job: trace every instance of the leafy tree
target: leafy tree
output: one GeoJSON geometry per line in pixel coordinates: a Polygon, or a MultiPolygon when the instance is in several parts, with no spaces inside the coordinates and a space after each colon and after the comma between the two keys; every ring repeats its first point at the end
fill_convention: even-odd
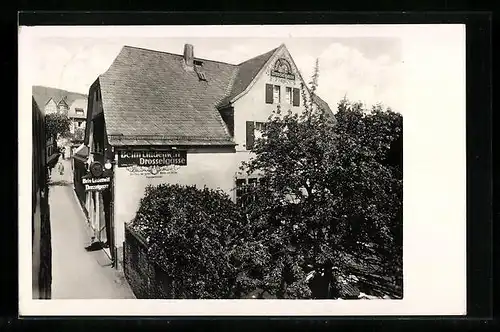
{"type": "Polygon", "coordinates": [[[326,112],[313,103],[319,73],[317,63],[308,96],[303,88],[303,96],[306,101],[304,111],[300,114],[289,113],[283,114],[278,109],[271,115],[262,133],[262,138],[257,140],[253,148],[256,156],[242,166],[247,172],[263,174],[261,184],[248,188],[246,196],[246,212],[250,220],[252,238],[257,240],[247,243],[243,252],[253,252],[247,278],[279,298],[340,297],[340,282],[353,275],[359,278],[377,274],[371,266],[378,265],[381,276],[378,283],[387,283],[385,274],[400,272],[396,269],[388,269],[393,264],[401,265],[399,258],[395,259],[390,255],[400,253],[402,233],[402,184],[401,165],[389,162],[389,152],[401,133],[402,118],[394,112],[382,110],[379,105],[369,112],[363,109],[362,105],[344,100],[339,105],[335,121],[326,112]],[[311,277],[324,280],[322,289],[313,289],[308,282],[311,277]],[[257,243],[261,244],[261,251],[251,250],[257,243]]]}
{"type": "Polygon", "coordinates": [[[68,135],[70,131],[70,127],[71,121],[66,115],[59,113],[52,113],[46,115],[46,135],[49,137],[64,137],[68,135]]]}
{"type": "Polygon", "coordinates": [[[72,140],[75,141],[83,141],[84,139],[85,132],[84,128],[75,128],[72,140]]]}

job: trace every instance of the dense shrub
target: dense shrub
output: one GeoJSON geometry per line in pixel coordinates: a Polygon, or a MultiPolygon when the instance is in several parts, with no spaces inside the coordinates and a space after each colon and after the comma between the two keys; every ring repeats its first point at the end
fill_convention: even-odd
{"type": "Polygon", "coordinates": [[[243,266],[242,260],[237,258],[240,254],[237,250],[247,239],[246,233],[247,225],[246,220],[237,207],[224,192],[207,188],[199,189],[194,186],[186,186],[163,184],[147,187],[136,216],[130,225],[132,229],[140,233],[145,237],[148,245],[148,257],[174,279],[176,298],[239,298],[243,293],[247,293],[252,285],[246,286],[241,283],[237,277],[243,266]]]}

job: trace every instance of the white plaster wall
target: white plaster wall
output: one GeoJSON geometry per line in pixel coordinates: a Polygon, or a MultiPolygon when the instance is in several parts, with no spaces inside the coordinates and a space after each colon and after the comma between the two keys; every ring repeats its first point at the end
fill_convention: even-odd
{"type": "Polygon", "coordinates": [[[114,171],[116,181],[114,187],[115,203],[114,207],[115,235],[116,243],[117,247],[122,247],[124,239],[124,223],[130,222],[134,218],[138,208],[140,200],[144,195],[144,191],[147,185],[155,185],[163,183],[168,183],[186,185],[195,185],[201,188],[204,186],[214,189],[220,188],[226,192],[232,197],[233,193],[235,162],[235,152],[229,152],[218,153],[214,152],[207,153],[199,152],[193,153],[187,152],[187,166],[179,166],[176,174],[166,174],[159,177],[147,177],[144,175],[133,175],[124,167],[115,166],[114,171]]]}
{"type": "Polygon", "coordinates": [[[246,121],[266,122],[273,111],[277,109],[277,104],[267,104],[265,100],[266,90],[266,84],[280,85],[281,93],[281,101],[280,105],[282,113],[290,110],[294,113],[302,112],[304,109],[304,102],[301,92],[300,97],[300,106],[293,106],[286,102],[286,87],[297,88],[301,88],[302,79],[297,68],[294,64],[290,55],[286,49],[280,49],[272,58],[268,65],[247,93],[234,102],[234,128],[236,148],[236,162],[239,166],[242,161],[247,161],[251,156],[250,152],[246,150],[246,121]],[[277,58],[286,58],[291,65],[295,77],[294,81],[286,79],[277,78],[270,75],[270,72],[277,58]]]}

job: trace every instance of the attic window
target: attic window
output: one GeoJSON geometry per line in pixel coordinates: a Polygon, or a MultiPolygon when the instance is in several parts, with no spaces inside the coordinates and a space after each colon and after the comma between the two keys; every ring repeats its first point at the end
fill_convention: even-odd
{"type": "Polygon", "coordinates": [[[76,115],[77,114],[84,114],[84,110],[81,108],[75,108],[76,115]]]}
{"type": "Polygon", "coordinates": [[[203,66],[203,62],[199,60],[195,60],[193,61],[194,65],[202,67],[200,66],[203,66]]]}
{"type": "Polygon", "coordinates": [[[204,81],[208,81],[207,80],[205,73],[202,71],[197,71],[197,74],[200,80],[204,81]]]}

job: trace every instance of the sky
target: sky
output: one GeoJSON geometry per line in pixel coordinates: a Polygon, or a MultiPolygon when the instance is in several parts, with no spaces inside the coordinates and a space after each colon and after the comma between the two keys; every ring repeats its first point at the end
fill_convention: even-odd
{"type": "Polygon", "coordinates": [[[188,36],[170,36],[157,33],[152,36],[146,37],[131,35],[108,36],[104,33],[90,34],[83,36],[67,34],[62,36],[46,34],[31,39],[29,45],[30,52],[37,55],[32,57],[32,78],[33,84],[53,87],[87,94],[90,86],[100,74],[105,72],[124,45],[182,54],[185,42],[193,44],[195,57],[237,64],[274,48],[284,42],[304,78],[308,83],[311,77],[316,59],[318,59],[320,71],[318,93],[333,108],[345,96],[350,100],[363,102],[368,106],[380,103],[402,113],[401,81],[402,47],[401,38],[386,36],[374,36],[358,34],[352,37],[332,36],[306,37],[289,35],[276,37],[272,36],[267,38],[260,36],[203,37],[203,30],[199,30],[198,35],[192,33],[188,36]]]}

